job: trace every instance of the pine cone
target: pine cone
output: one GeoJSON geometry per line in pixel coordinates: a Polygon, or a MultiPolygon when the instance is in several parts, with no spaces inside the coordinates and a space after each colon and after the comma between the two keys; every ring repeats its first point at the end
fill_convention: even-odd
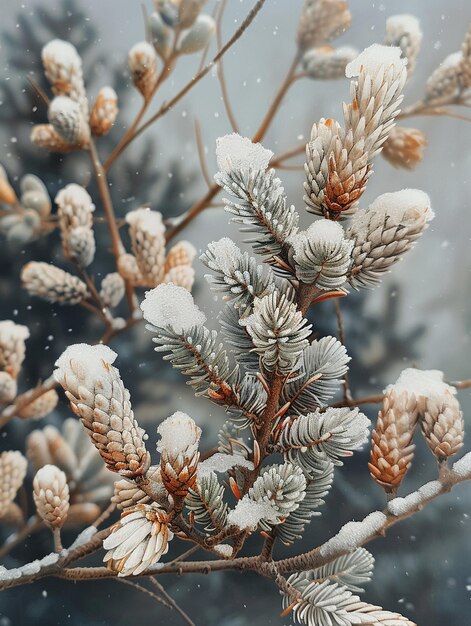
{"type": "Polygon", "coordinates": [[[53,389],[51,389],[20,409],[17,414],[17,416],[23,419],[27,419],[38,420],[50,414],[56,408],[59,398],[57,392],[53,389]]]}
{"type": "Polygon", "coordinates": [[[101,136],[105,135],[110,131],[114,124],[118,113],[118,98],[114,89],[110,87],[103,87],[98,93],[94,104],[90,114],[90,123],[91,131],[94,136],[101,136]]]}
{"type": "Polygon", "coordinates": [[[152,45],[146,42],[141,42],[134,45],[131,49],[128,56],[128,63],[134,84],[146,100],[150,97],[154,90],[157,80],[157,56],[155,50],[152,45]]]}
{"type": "Polygon", "coordinates": [[[37,296],[50,302],[72,305],[77,304],[89,296],[87,286],[78,278],[50,264],[41,262],[30,262],[22,268],[21,275],[23,286],[31,295],[37,296]]]}
{"type": "Polygon", "coordinates": [[[135,507],[123,512],[120,521],[113,528],[111,534],[103,541],[103,546],[107,551],[103,560],[112,571],[118,572],[118,576],[136,575],[144,571],[159,560],[168,550],[168,543],[173,538],[173,534],[168,525],[169,517],[166,512],[155,505],[140,504],[135,507]]]}
{"type": "Polygon", "coordinates": [[[126,221],[128,222],[132,245],[132,249],[137,262],[138,268],[147,287],[154,287],[161,283],[164,277],[165,265],[165,227],[162,221],[162,215],[158,212],[145,208],[141,208],[130,212],[126,215],[126,221]]]}
{"type": "Polygon", "coordinates": [[[455,455],[459,451],[463,444],[464,434],[464,424],[463,415],[460,409],[459,402],[451,392],[448,391],[443,394],[427,398],[425,411],[421,421],[422,432],[432,452],[440,462],[445,460],[449,457],[455,455]]]}
{"type": "Polygon", "coordinates": [[[66,520],[69,508],[69,490],[65,473],[53,465],[46,465],[39,470],[36,474],[33,481],[33,496],[37,511],[39,515],[50,528],[61,528],[66,520]]]}
{"type": "Polygon", "coordinates": [[[417,423],[417,402],[415,396],[404,392],[397,394],[392,387],[387,393],[383,401],[383,406],[378,415],[376,426],[372,433],[372,439],[370,461],[368,465],[372,478],[387,492],[395,492],[400,485],[412,462],[415,446],[412,441],[417,423]]]}
{"type": "Polygon", "coordinates": [[[407,128],[396,126],[391,132],[383,147],[382,156],[393,165],[396,167],[413,170],[423,158],[424,147],[427,143],[427,139],[422,131],[412,128],[407,128]]]}
{"type": "Polygon", "coordinates": [[[18,490],[23,483],[27,469],[27,462],[25,457],[18,451],[5,451],[0,454],[0,518],[7,514],[10,506],[15,498],[18,490]]]}
{"type": "Polygon", "coordinates": [[[171,247],[167,255],[165,262],[165,273],[168,273],[172,269],[178,266],[191,266],[192,263],[196,255],[196,250],[190,242],[183,240],[171,247]]]}
{"type": "Polygon", "coordinates": [[[55,377],[64,389],[75,414],[79,416],[92,441],[110,470],[131,478],[145,474],[150,464],[150,457],[145,447],[145,431],[138,426],[131,407],[129,392],[124,386],[118,370],[112,366],[117,355],[110,349],[100,344],[92,346],[85,344],[77,344],[67,348],[56,363],[55,377]]]}
{"type": "Polygon", "coordinates": [[[12,378],[16,379],[19,373],[25,357],[25,341],[30,335],[29,330],[26,326],[17,324],[10,320],[5,320],[0,322],[0,369],[9,374],[12,378]]]}
{"type": "Polygon", "coordinates": [[[180,497],[185,497],[189,489],[195,486],[199,456],[198,447],[201,431],[192,418],[181,412],[176,412],[159,425],[157,432],[162,436],[157,445],[157,449],[161,454],[161,476],[163,484],[170,494],[180,497]]]}
{"type": "Polygon", "coordinates": [[[115,271],[106,275],[101,282],[100,297],[105,305],[109,307],[116,307],[122,299],[125,293],[125,284],[121,275],[115,271]]]}

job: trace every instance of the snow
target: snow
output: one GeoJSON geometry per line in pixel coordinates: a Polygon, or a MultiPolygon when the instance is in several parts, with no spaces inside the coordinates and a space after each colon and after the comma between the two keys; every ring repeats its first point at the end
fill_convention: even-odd
{"type": "Polygon", "coordinates": [[[113,88],[109,86],[104,86],[106,87],[102,87],[99,91],[99,95],[105,99],[108,100],[112,100],[117,102],[118,98],[116,92],[113,88]]]}
{"type": "Polygon", "coordinates": [[[407,63],[407,59],[401,58],[402,50],[398,47],[393,47],[377,44],[373,44],[364,50],[352,61],[347,65],[345,71],[346,77],[351,78],[359,76],[362,70],[369,75],[374,76],[378,74],[383,67],[385,71],[392,65],[394,69],[394,75],[400,75],[407,63]]]}
{"type": "Polygon", "coordinates": [[[386,23],[386,31],[391,35],[397,37],[407,34],[415,38],[421,38],[422,32],[420,27],[420,23],[417,17],[410,14],[396,14],[398,15],[393,15],[387,18],[386,23]]]}
{"type": "Polygon", "coordinates": [[[456,474],[462,478],[471,478],[471,452],[469,452],[456,462],[453,465],[452,469],[456,474]]]}
{"type": "Polygon", "coordinates": [[[71,367],[71,362],[73,361],[82,365],[83,374],[87,379],[81,382],[87,386],[87,380],[92,384],[106,372],[106,364],[110,365],[114,363],[117,353],[107,346],[102,344],[92,345],[82,343],[71,345],[64,351],[55,364],[57,368],[54,372],[55,379],[60,383],[62,379],[68,375],[75,377],[71,367]]]}
{"type": "Polygon", "coordinates": [[[72,183],[62,189],[56,194],[55,201],[59,206],[63,206],[69,204],[80,206],[80,208],[86,209],[92,212],[95,210],[95,206],[92,201],[91,197],[85,189],[80,185],[72,183]]]}
{"type": "Polygon", "coordinates": [[[406,391],[409,395],[413,394],[417,397],[422,397],[429,398],[441,396],[448,392],[456,395],[456,389],[443,381],[444,373],[438,370],[421,370],[413,368],[405,368],[401,373],[395,384],[387,387],[385,391],[386,392],[394,388],[394,392],[399,394],[406,391]]]}
{"type": "Polygon", "coordinates": [[[417,219],[421,219],[424,213],[427,221],[431,221],[434,217],[434,213],[431,208],[430,197],[422,190],[406,188],[396,192],[386,193],[379,196],[368,208],[368,212],[383,212],[396,222],[396,224],[403,223],[406,216],[406,221],[412,223],[417,219]]]}
{"type": "Polygon", "coordinates": [[[147,322],[158,328],[165,328],[169,326],[177,333],[181,334],[195,326],[199,326],[204,324],[206,320],[206,316],[195,304],[191,293],[183,287],[177,286],[172,283],[160,284],[155,288],[146,292],[144,301],[141,303],[140,307],[147,322]]]}
{"type": "Polygon", "coordinates": [[[82,531],[76,538],[67,550],[70,551],[88,543],[93,537],[97,533],[97,528],[94,526],[89,526],[82,531]]]}
{"type": "Polygon", "coordinates": [[[160,212],[150,210],[149,208],[140,208],[126,213],[126,222],[132,226],[134,226],[146,232],[152,236],[160,236],[166,231],[162,221],[162,216],[160,212]]]}
{"type": "Polygon", "coordinates": [[[57,96],[49,103],[48,114],[48,119],[51,121],[55,116],[60,115],[69,118],[76,118],[80,113],[80,107],[78,103],[70,97],[64,96],[57,96]]]}
{"type": "Polygon", "coordinates": [[[255,467],[252,462],[248,460],[240,454],[233,454],[233,455],[221,453],[216,453],[198,465],[198,476],[202,477],[202,476],[207,475],[213,472],[224,473],[237,466],[246,468],[251,470],[255,467]]]}
{"type": "Polygon", "coordinates": [[[39,573],[42,569],[55,564],[61,555],[57,553],[51,553],[41,559],[37,559],[18,568],[7,569],[0,565],[0,581],[8,581],[20,578],[23,576],[31,576],[39,573]]]}
{"type": "Polygon", "coordinates": [[[214,546],[214,551],[218,554],[224,558],[230,558],[232,555],[233,549],[231,545],[227,544],[221,544],[214,546]]]}
{"type": "Polygon", "coordinates": [[[301,231],[289,238],[289,242],[292,246],[296,255],[301,255],[305,249],[308,241],[314,244],[340,244],[344,238],[344,230],[340,223],[325,219],[321,219],[313,222],[306,231],[301,231]]]}
{"type": "Polygon", "coordinates": [[[131,70],[135,71],[152,63],[156,59],[157,55],[153,46],[146,41],[142,41],[137,43],[130,49],[128,57],[131,70]]]}
{"type": "Polygon", "coordinates": [[[351,552],[362,545],[373,535],[382,529],[387,520],[386,516],[381,511],[376,511],[371,513],[361,521],[357,522],[349,522],[343,526],[337,534],[320,547],[320,554],[324,557],[333,557],[342,553],[351,552]]]}
{"type": "Polygon", "coordinates": [[[255,530],[259,522],[262,520],[274,523],[278,522],[276,511],[270,503],[264,502],[257,502],[253,500],[246,495],[239,501],[234,509],[229,512],[227,519],[227,525],[232,525],[236,526],[242,530],[255,530]]]}
{"type": "Polygon", "coordinates": [[[237,265],[237,261],[242,255],[241,251],[231,238],[224,237],[217,241],[213,241],[208,245],[208,249],[214,257],[214,263],[211,263],[211,268],[220,271],[227,276],[232,276],[237,265]]]}
{"type": "Polygon", "coordinates": [[[53,39],[44,46],[42,50],[42,60],[44,65],[47,66],[49,61],[51,61],[56,64],[70,68],[81,68],[81,59],[76,49],[73,45],[66,41],[58,39],[53,39]]]}
{"type": "Polygon", "coordinates": [[[236,133],[232,133],[218,138],[216,142],[216,154],[218,167],[220,171],[227,173],[233,170],[247,170],[250,168],[255,171],[267,169],[274,152],[264,148],[260,143],[254,144],[248,137],[242,137],[236,133]]]}
{"type": "Polygon", "coordinates": [[[177,411],[161,423],[157,429],[157,433],[161,436],[161,440],[157,442],[157,451],[161,453],[164,451],[168,453],[178,454],[180,452],[184,452],[190,447],[189,453],[192,454],[196,451],[201,435],[201,430],[190,416],[183,412],[177,411]]]}
{"type": "Polygon", "coordinates": [[[387,508],[389,513],[395,516],[400,516],[419,509],[430,499],[436,496],[441,492],[443,487],[440,481],[432,481],[422,486],[420,489],[410,494],[403,498],[401,497],[395,498],[389,502],[387,508]]]}
{"type": "Polygon", "coordinates": [[[34,478],[34,483],[37,484],[39,489],[50,490],[56,493],[60,493],[67,483],[66,474],[56,466],[50,464],[46,464],[38,470],[34,478]]]}
{"type": "Polygon", "coordinates": [[[0,345],[8,344],[12,341],[25,340],[30,337],[30,333],[28,327],[23,325],[17,324],[10,320],[4,320],[0,322],[0,345]]]}

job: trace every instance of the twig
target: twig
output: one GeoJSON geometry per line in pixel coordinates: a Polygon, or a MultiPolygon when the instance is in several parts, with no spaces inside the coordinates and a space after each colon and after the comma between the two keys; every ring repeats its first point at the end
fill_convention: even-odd
{"type": "Polygon", "coordinates": [[[155,578],[151,577],[151,581],[156,587],[160,592],[173,609],[178,613],[189,626],[195,626],[194,622],[190,618],[187,614],[177,603],[166,591],[164,588],[155,578]]]}
{"type": "MultiPolygon", "coordinates": [[[[227,116],[229,120],[232,130],[237,133],[239,132],[238,124],[235,115],[233,111],[228,92],[223,63],[223,59],[220,57],[217,68],[217,74],[221,90],[221,92],[227,116]]],[[[217,44],[219,51],[222,47],[222,18],[227,4],[227,0],[223,0],[218,16],[216,24],[216,38],[217,44]]]]}
{"type": "Polygon", "coordinates": [[[170,603],[169,603],[163,598],[154,593],[142,585],[138,583],[132,581],[126,578],[120,577],[122,578],[116,578],[116,581],[129,586],[149,596],[167,608],[171,609],[173,608],[170,603]]]}
{"type": "Polygon", "coordinates": [[[205,151],[203,142],[202,138],[201,127],[198,119],[195,118],[194,126],[195,132],[195,136],[197,145],[197,149],[199,160],[200,165],[203,177],[209,189],[214,185],[209,174],[205,155],[205,151]]]}

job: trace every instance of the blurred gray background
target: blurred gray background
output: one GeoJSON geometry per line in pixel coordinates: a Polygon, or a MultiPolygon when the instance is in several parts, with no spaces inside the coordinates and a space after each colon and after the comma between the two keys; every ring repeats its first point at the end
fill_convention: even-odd
{"type": "MultiPolygon", "coordinates": [[[[369,202],[379,194],[407,187],[421,188],[430,195],[436,217],[423,239],[377,290],[341,302],[346,316],[347,348],[354,358],[351,363],[355,393],[376,391],[394,380],[405,365],[442,369],[448,380],[471,377],[470,349],[471,225],[471,123],[447,118],[430,117],[409,119],[405,124],[422,129],[429,139],[424,161],[413,173],[395,169],[378,157],[363,203],[369,202]]],[[[45,111],[31,107],[32,95],[25,77],[41,75],[36,42],[46,43],[53,33],[89,50],[85,76],[91,97],[105,84],[118,81],[124,105],[112,137],[118,137],[140,105],[140,97],[129,84],[126,72],[128,48],[144,38],[141,3],[127,0],[78,0],[71,4],[62,0],[2,0],[0,59],[3,86],[0,107],[0,160],[12,177],[30,171],[46,177],[51,193],[68,182],[86,181],[89,170],[85,158],[47,159],[28,145],[29,120],[45,121],[45,111]]],[[[470,517],[471,491],[463,486],[369,547],[377,559],[376,575],[363,598],[405,613],[420,625],[469,624],[471,576],[470,517]]],[[[194,119],[201,124],[210,172],[215,172],[215,139],[230,131],[215,73],[208,75],[166,116],[137,141],[117,166],[112,192],[119,215],[145,201],[168,216],[182,212],[205,191],[194,138],[194,119]]],[[[0,626],[31,624],[119,625],[144,619],[179,624],[178,618],[135,591],[113,582],[74,585],[47,580],[0,595],[0,626]]],[[[243,135],[253,134],[295,53],[295,33],[302,0],[268,0],[253,25],[225,57],[225,69],[231,101],[243,135]]],[[[420,99],[427,77],[448,54],[458,50],[471,21],[470,0],[351,0],[352,28],[337,41],[361,49],[383,39],[385,20],[389,15],[408,12],[420,17],[424,39],[416,72],[406,88],[405,105],[420,99]]],[[[2,249],[0,291],[2,297],[0,318],[15,317],[33,328],[23,388],[48,374],[67,341],[86,338],[98,332],[84,315],[33,301],[19,290],[18,272],[26,259],[60,259],[59,243],[52,237],[22,250],[2,249]]],[[[138,418],[155,439],[155,424],[176,409],[188,410],[202,426],[209,446],[224,418],[214,406],[195,398],[152,350],[148,334],[141,327],[113,344],[120,356],[119,367],[131,391],[138,418]]],[[[290,624],[289,618],[279,619],[280,607],[277,591],[264,581],[249,574],[166,579],[167,587],[199,625],[290,624]]],[[[341,102],[349,97],[349,81],[315,82],[308,79],[297,82],[286,98],[263,144],[279,153],[308,138],[312,123],[323,116],[341,118],[341,102]]],[[[368,477],[365,452],[337,471],[337,483],[324,508],[324,517],[312,523],[302,543],[288,553],[312,546],[335,531],[346,519],[359,518],[382,503],[382,494],[368,477]]],[[[209,209],[182,234],[203,251],[207,243],[223,236],[240,237],[222,209],[209,209]]],[[[184,59],[157,98],[158,103],[170,97],[193,76],[199,60],[191,57],[184,59]]],[[[405,492],[435,475],[433,461],[420,444],[416,461],[406,481],[405,492]]],[[[222,28],[226,40],[254,3],[248,0],[229,0],[222,28]]],[[[49,537],[44,535],[19,548],[8,562],[8,567],[49,550],[49,537]]],[[[302,212],[302,171],[281,171],[290,201],[302,212]]],[[[215,317],[218,307],[204,282],[204,267],[196,262],[198,302],[215,317]]],[[[333,305],[325,302],[311,319],[320,333],[335,333],[333,305]]],[[[21,447],[27,425],[13,423],[2,439],[2,448],[21,447]]],[[[69,414],[65,405],[45,422],[58,423],[69,414]]],[[[459,393],[466,415],[471,408],[470,392],[459,393]]]]}

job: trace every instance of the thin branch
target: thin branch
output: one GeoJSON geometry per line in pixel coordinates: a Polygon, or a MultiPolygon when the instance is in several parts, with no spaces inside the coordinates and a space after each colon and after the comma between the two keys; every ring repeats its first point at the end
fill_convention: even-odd
{"type": "Polygon", "coordinates": [[[142,585],[138,583],[132,581],[126,578],[120,577],[122,578],[116,578],[116,581],[129,586],[149,596],[167,608],[171,609],[173,608],[170,603],[169,603],[164,599],[142,585]]]}
{"type": "Polygon", "coordinates": [[[201,128],[198,118],[195,118],[194,127],[197,146],[197,150],[201,169],[203,177],[209,189],[214,185],[209,174],[206,158],[204,145],[202,137],[201,128]]]}
{"type": "MultiPolygon", "coordinates": [[[[217,68],[217,74],[221,90],[221,92],[227,116],[229,120],[232,130],[237,133],[239,132],[238,124],[233,110],[228,92],[223,63],[223,59],[220,57],[217,68]]],[[[222,48],[222,18],[227,4],[227,0],[223,0],[217,19],[216,34],[217,45],[219,50],[222,48]]]]}
{"type": "Polygon", "coordinates": [[[194,622],[190,618],[187,614],[168,593],[164,588],[155,578],[151,577],[151,581],[156,587],[165,599],[170,605],[182,618],[189,626],[195,626],[194,622]]]}

